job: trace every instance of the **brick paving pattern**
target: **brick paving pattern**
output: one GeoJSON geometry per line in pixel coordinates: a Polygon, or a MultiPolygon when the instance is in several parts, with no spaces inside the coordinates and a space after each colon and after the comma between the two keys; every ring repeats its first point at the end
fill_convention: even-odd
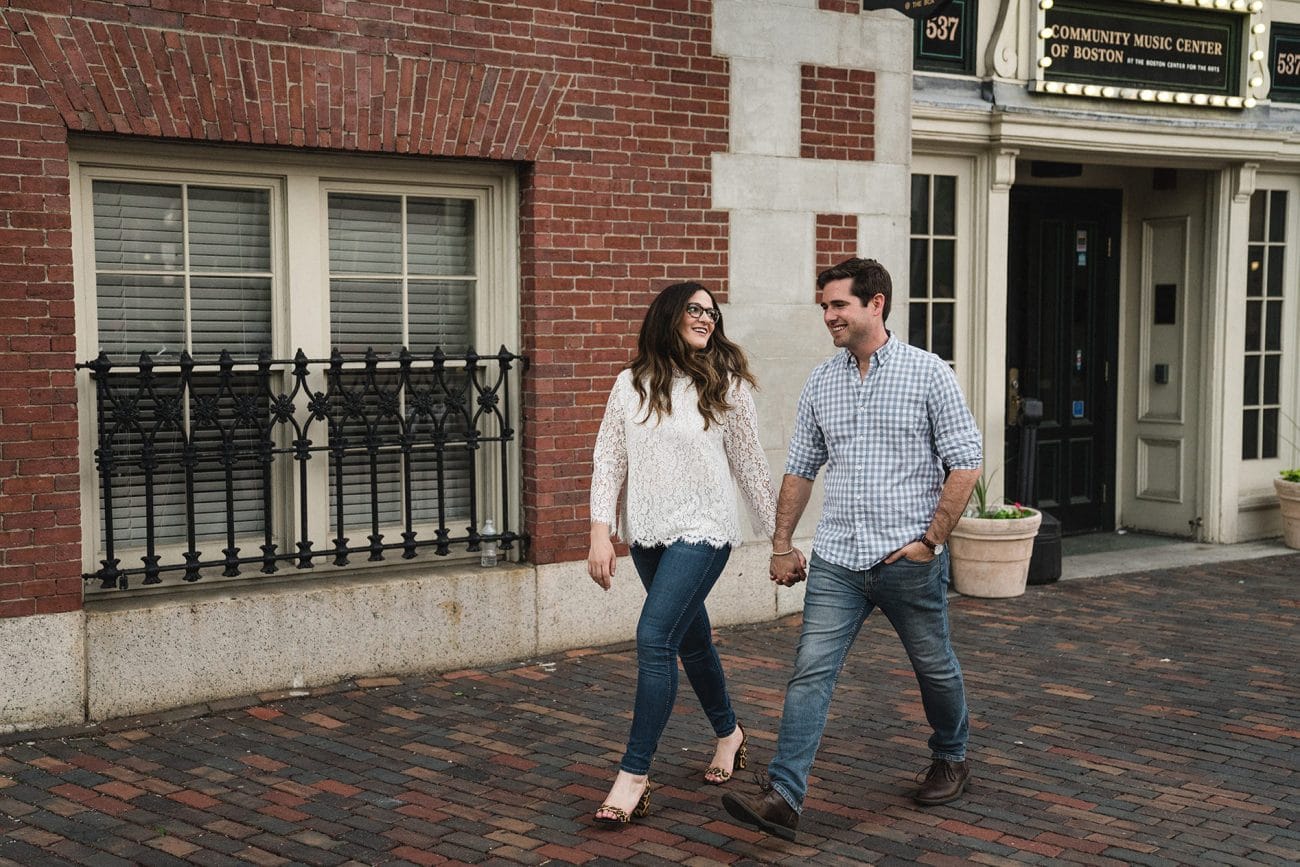
{"type": "MultiPolygon", "coordinates": [[[[1300,860],[1297,646],[1300,599],[1300,554],[1252,561],[1057,583],[1012,600],[953,599],[952,618],[972,704],[973,789],[957,804],[923,810],[908,800],[915,774],[926,766],[925,727],[912,673],[887,623],[873,617],[845,667],[817,764],[797,843],[782,842],[733,824],[719,806],[720,790],[700,780],[711,754],[706,723],[686,685],[651,774],[654,786],[650,816],[626,829],[599,830],[589,821],[621,755],[636,671],[631,645],[585,650],[490,669],[351,682],[301,698],[265,696],[74,731],[6,736],[0,759],[0,863],[30,865],[573,863],[806,863],[1297,864],[1300,860]]],[[[720,644],[753,757],[762,765],[771,754],[798,624],[796,616],[770,625],[720,631],[720,644]]],[[[755,790],[748,770],[728,785],[755,790]]]]}

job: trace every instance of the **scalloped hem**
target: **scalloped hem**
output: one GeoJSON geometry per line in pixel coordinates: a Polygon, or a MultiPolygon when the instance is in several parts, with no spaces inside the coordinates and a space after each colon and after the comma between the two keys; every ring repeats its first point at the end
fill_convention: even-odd
{"type": "Polygon", "coordinates": [[[680,535],[662,540],[634,539],[630,544],[642,547],[653,547],[660,546],[667,547],[675,542],[680,541],[689,544],[707,544],[716,549],[721,549],[727,547],[734,547],[739,544],[739,540],[721,539],[714,537],[680,535]]]}

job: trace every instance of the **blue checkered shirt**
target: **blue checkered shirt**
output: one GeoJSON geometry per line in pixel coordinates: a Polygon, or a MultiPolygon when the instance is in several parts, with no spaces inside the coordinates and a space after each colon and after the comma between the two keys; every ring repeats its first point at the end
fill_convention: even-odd
{"type": "Polygon", "coordinates": [[[860,377],[856,358],[846,349],[819,365],[811,374],[800,397],[785,473],[812,480],[826,466],[823,509],[812,547],[825,560],[845,568],[866,571],[894,551],[921,537],[929,527],[945,478],[945,469],[979,469],[982,464],[982,438],[950,367],[936,355],[900,342],[893,335],[873,356],[867,378],[860,377]]]}

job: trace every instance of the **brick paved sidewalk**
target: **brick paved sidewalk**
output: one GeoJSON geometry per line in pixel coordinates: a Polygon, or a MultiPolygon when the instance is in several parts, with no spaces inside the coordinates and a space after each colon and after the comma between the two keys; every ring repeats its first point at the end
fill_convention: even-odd
{"type": "MultiPolygon", "coordinates": [[[[1297,641],[1300,636],[1300,555],[1031,587],[1024,598],[995,601],[955,598],[951,617],[972,700],[974,788],[954,805],[921,810],[906,795],[926,762],[925,727],[911,670],[884,619],[870,621],[845,668],[817,765],[798,843],[781,842],[733,824],[719,807],[720,789],[701,783],[711,751],[706,723],[686,685],[651,774],[656,786],[648,819],[618,831],[596,830],[588,819],[611,779],[625,736],[636,669],[631,645],[574,652],[545,660],[430,677],[357,682],[303,698],[252,698],[177,721],[121,720],[78,737],[10,739],[0,756],[0,860],[7,864],[425,864],[452,861],[492,863],[871,863],[1294,864],[1300,861],[1297,641]]],[[[791,618],[775,624],[721,631],[720,644],[738,708],[760,765],[770,757],[799,621],[791,618]]],[[[747,771],[730,784],[754,790],[747,771]]]]}

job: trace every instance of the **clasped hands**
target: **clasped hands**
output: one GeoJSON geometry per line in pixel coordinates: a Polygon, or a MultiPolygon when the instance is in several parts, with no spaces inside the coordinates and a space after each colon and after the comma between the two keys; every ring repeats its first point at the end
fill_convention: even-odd
{"type": "Polygon", "coordinates": [[[774,553],[769,560],[769,577],[775,583],[781,586],[790,587],[806,579],[807,575],[807,562],[802,552],[793,547],[788,551],[780,554],[774,553]]]}

